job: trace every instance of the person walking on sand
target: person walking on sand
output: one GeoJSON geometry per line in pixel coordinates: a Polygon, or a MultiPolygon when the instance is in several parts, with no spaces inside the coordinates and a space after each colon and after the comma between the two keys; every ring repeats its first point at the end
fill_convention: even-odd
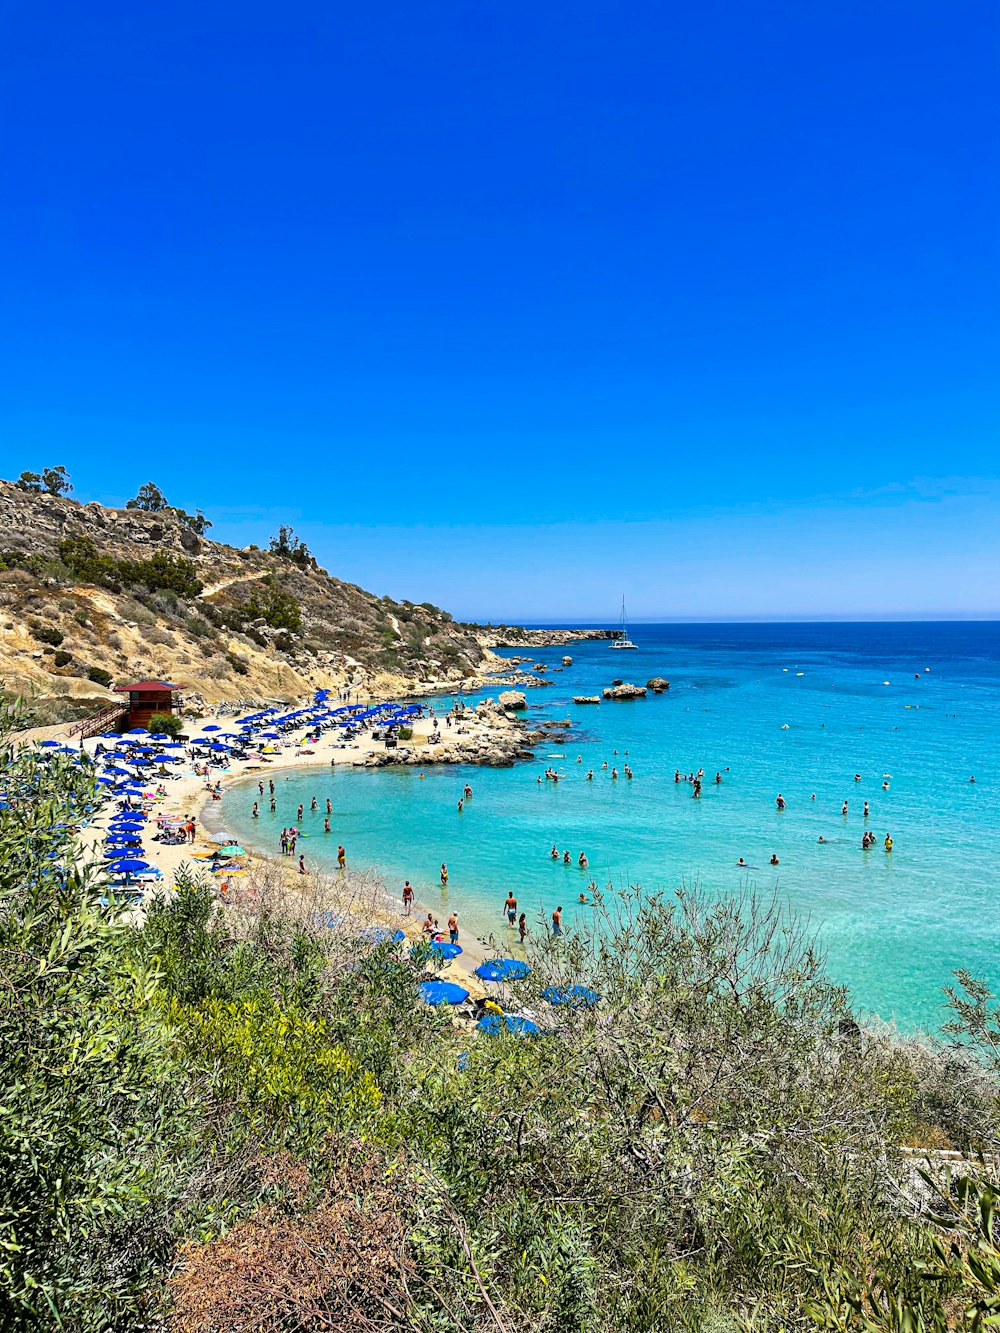
{"type": "Polygon", "coordinates": [[[526,913],[521,913],[518,923],[519,935],[519,941],[523,946],[527,932],[526,913]]]}
{"type": "Polygon", "coordinates": [[[406,880],[402,891],[402,898],[404,915],[408,916],[411,915],[414,895],[412,887],[408,879],[406,880]]]}
{"type": "Polygon", "coordinates": [[[458,920],[458,915],[454,911],[448,920],[449,939],[450,943],[457,945],[459,937],[458,920]]]}
{"type": "Polygon", "coordinates": [[[560,904],[552,913],[551,919],[552,923],[552,932],[554,936],[561,936],[562,932],[562,908],[560,904]]]}
{"type": "Polygon", "coordinates": [[[508,920],[509,928],[513,930],[517,911],[517,900],[512,891],[510,890],[504,904],[504,910],[508,920]]]}
{"type": "Polygon", "coordinates": [[[338,867],[343,870],[346,866],[346,852],[343,845],[339,845],[338,848],[337,855],[338,867]]]}

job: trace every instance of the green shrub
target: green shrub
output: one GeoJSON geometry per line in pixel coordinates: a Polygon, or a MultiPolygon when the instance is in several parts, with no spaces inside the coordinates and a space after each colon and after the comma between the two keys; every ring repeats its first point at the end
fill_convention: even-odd
{"type": "Polygon", "coordinates": [[[62,644],[64,640],[64,636],[59,630],[52,626],[40,624],[36,622],[31,627],[33,636],[40,642],[44,643],[57,647],[62,644]]]}
{"type": "Polygon", "coordinates": [[[54,655],[54,663],[57,668],[67,665],[72,659],[72,654],[64,650],[57,650],[54,655]]]}
{"type": "Polygon", "coordinates": [[[110,687],[113,678],[111,674],[103,668],[95,666],[90,666],[87,671],[87,677],[93,682],[105,687],[110,687]]]}
{"type": "Polygon", "coordinates": [[[180,717],[173,713],[158,712],[151,715],[149,727],[150,732],[166,734],[171,737],[176,737],[183,731],[184,725],[180,717]]]}

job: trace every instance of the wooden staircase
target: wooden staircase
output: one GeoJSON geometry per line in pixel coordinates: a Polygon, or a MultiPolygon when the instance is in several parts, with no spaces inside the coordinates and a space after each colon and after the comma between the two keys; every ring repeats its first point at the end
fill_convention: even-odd
{"type": "Polygon", "coordinates": [[[115,728],[128,714],[128,705],[116,703],[105,708],[98,713],[73,724],[68,733],[70,737],[78,736],[81,741],[115,728]]]}

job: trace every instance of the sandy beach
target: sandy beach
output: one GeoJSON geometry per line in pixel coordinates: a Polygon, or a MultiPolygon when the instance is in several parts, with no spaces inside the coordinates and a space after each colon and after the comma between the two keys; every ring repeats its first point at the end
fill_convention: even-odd
{"type": "MultiPolygon", "coordinates": [[[[338,730],[324,733],[314,742],[297,733],[273,744],[276,751],[246,761],[230,760],[209,769],[209,778],[197,772],[190,752],[213,741],[213,728],[228,724],[226,716],[212,715],[188,727],[184,762],[177,774],[164,769],[149,778],[145,791],[156,794],[142,803],[149,817],[142,833],[141,857],[161,872],[162,879],[143,884],[143,906],[172,881],[182,866],[207,869],[205,859],[218,847],[225,825],[220,806],[222,791],[253,778],[265,785],[263,798],[248,788],[247,800],[267,801],[267,783],[293,771],[361,766],[388,756],[383,742],[368,732],[346,741],[338,730]],[[168,845],[158,839],[160,820],[195,821],[195,841],[168,845]]],[[[241,874],[213,876],[221,903],[235,903],[252,912],[261,894],[281,893],[307,915],[328,917],[352,929],[378,926],[403,930],[409,938],[420,939],[423,919],[435,906],[415,900],[410,915],[404,915],[398,885],[391,888],[380,880],[377,867],[352,865],[349,846],[346,871],[330,875],[305,858],[306,875],[298,873],[298,859],[247,847],[247,854],[238,858],[241,874]]],[[[508,733],[515,724],[489,705],[466,712],[453,731],[464,752],[491,754],[499,730],[508,733]]],[[[431,700],[424,715],[414,719],[412,738],[404,742],[412,763],[425,755],[427,764],[440,762],[452,738],[443,713],[431,700]],[[444,739],[437,746],[430,739],[438,730],[444,739]]],[[[498,952],[467,930],[460,933],[461,957],[445,965],[445,973],[478,996],[485,993],[472,971],[480,962],[498,952]]],[[[83,833],[83,847],[98,853],[118,803],[107,805],[83,833]]],[[[84,748],[93,755],[99,741],[89,740],[84,748]]]]}

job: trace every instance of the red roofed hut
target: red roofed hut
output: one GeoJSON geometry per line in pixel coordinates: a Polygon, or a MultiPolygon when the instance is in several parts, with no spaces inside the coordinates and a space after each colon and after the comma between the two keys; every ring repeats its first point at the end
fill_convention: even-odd
{"type": "Polygon", "coordinates": [[[178,687],[165,681],[146,680],[125,686],[117,687],[115,691],[129,696],[127,728],[142,727],[149,728],[150,720],[155,713],[173,713],[180,702],[174,698],[178,687]]]}

